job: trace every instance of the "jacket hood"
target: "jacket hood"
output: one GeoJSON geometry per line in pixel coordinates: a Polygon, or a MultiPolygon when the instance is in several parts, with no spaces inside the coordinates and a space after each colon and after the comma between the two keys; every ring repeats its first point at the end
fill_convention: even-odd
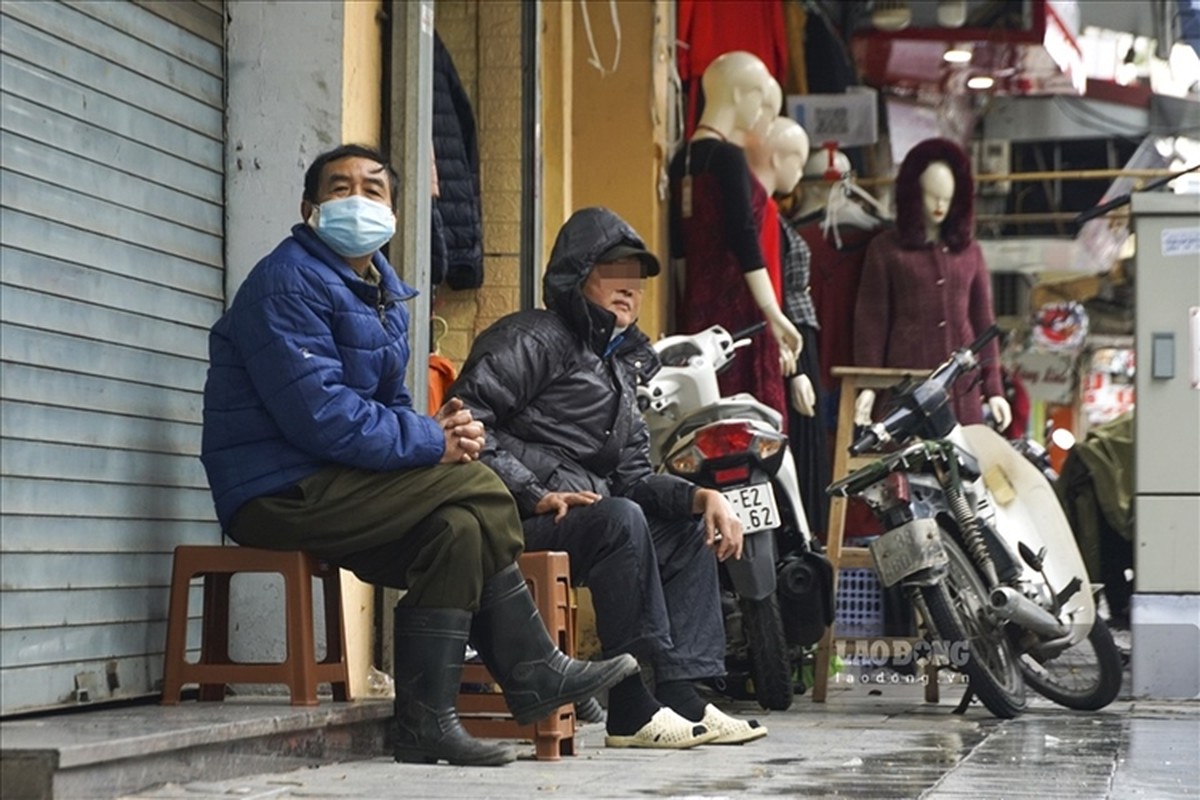
{"type": "MultiPolygon", "coordinates": [[[[601,255],[620,243],[645,250],[645,243],[632,227],[613,211],[599,206],[578,210],[564,223],[557,236],[543,280],[543,297],[546,307],[560,315],[588,346],[602,355],[610,339],[616,320],[615,315],[587,300],[581,288],[601,255]]],[[[636,330],[636,324],[629,329],[636,330]]]]}
{"type": "Polygon", "coordinates": [[[921,249],[926,247],[923,199],[919,181],[922,174],[931,163],[942,161],[949,166],[955,181],[955,188],[949,211],[942,224],[941,239],[953,252],[960,252],[973,241],[974,211],[974,188],[969,159],[964,149],[954,141],[942,138],[923,140],[913,147],[904,158],[896,179],[896,229],[901,245],[906,249],[921,249]]]}

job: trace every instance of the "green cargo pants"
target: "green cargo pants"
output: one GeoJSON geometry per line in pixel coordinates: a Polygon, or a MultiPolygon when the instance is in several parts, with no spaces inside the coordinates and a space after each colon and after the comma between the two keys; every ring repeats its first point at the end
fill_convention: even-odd
{"type": "Polygon", "coordinates": [[[414,607],[476,610],[484,581],[515,561],[524,547],[520,516],[508,490],[492,470],[478,461],[385,472],[377,472],[330,465],[296,484],[290,491],[249,501],[236,514],[227,533],[238,544],[269,549],[304,550],[351,571],[368,583],[408,590],[399,604],[414,607]]]}

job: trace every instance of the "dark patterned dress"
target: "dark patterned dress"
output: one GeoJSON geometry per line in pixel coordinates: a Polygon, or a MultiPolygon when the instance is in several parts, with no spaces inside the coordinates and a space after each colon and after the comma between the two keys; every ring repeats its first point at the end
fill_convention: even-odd
{"type": "MultiPolygon", "coordinates": [[[[695,333],[717,323],[733,333],[764,320],[744,278],[744,273],[765,267],[758,237],[767,193],[751,175],[742,148],[716,139],[702,139],[684,146],[670,164],[671,191],[670,212],[672,257],[685,259],[685,291],[676,300],[676,322],[682,332],[695,333]],[[690,182],[690,215],[684,216],[685,191],[690,182]]],[[[751,345],[738,351],[737,357],[718,379],[723,396],[747,391],[788,418],[777,342],[767,329],[754,337],[751,345]]]]}

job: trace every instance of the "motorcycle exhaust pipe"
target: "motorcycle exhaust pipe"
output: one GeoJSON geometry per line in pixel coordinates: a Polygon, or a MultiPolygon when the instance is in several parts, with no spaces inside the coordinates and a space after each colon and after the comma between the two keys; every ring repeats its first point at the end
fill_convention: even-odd
{"type": "Polygon", "coordinates": [[[993,590],[990,596],[992,610],[1002,617],[1040,635],[1058,638],[1068,635],[1069,630],[1051,614],[1010,587],[1000,587],[993,590]]]}

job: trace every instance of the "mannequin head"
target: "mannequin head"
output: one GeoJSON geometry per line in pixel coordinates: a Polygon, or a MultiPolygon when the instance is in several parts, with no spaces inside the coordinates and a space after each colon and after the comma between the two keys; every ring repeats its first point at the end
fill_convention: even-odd
{"type": "Polygon", "coordinates": [[[766,142],[774,175],[774,185],[766,188],[780,194],[789,194],[794,190],[803,173],[804,166],[808,159],[810,146],[808,135],[800,125],[790,118],[779,116],[773,120],[767,131],[766,142]]]}
{"type": "Polygon", "coordinates": [[[705,97],[705,107],[699,123],[718,132],[735,144],[742,145],[747,132],[751,130],[761,115],[771,75],[761,60],[752,54],[744,51],[733,51],[721,55],[710,64],[703,74],[702,85],[705,97]]]}
{"type": "Polygon", "coordinates": [[[851,161],[842,151],[825,147],[814,150],[804,165],[802,180],[798,188],[801,198],[800,215],[806,215],[818,211],[826,206],[830,190],[835,182],[851,170],[851,161]]]}
{"type": "Polygon", "coordinates": [[[973,217],[974,189],[969,160],[965,150],[955,142],[947,139],[937,138],[922,141],[911,149],[902,163],[896,181],[896,229],[902,246],[909,249],[925,247],[929,241],[937,241],[938,235],[928,233],[929,214],[925,203],[926,186],[935,187],[950,194],[949,204],[941,223],[939,240],[955,252],[963,250],[973,239],[973,217]],[[941,165],[922,180],[930,166],[936,162],[941,165]]]}
{"type": "Polygon", "coordinates": [[[930,164],[921,175],[918,182],[921,189],[922,205],[924,213],[926,240],[931,242],[939,240],[942,225],[949,212],[954,193],[955,181],[950,167],[944,161],[935,161],[930,164]]]}
{"type": "Polygon", "coordinates": [[[808,136],[800,125],[788,117],[776,116],[766,127],[761,137],[751,135],[747,136],[745,145],[747,160],[751,170],[757,180],[769,194],[790,194],[798,182],[808,155],[809,147],[808,136]]]}
{"type": "Polygon", "coordinates": [[[767,81],[764,87],[761,114],[750,130],[750,136],[766,139],[772,124],[779,116],[783,99],[782,90],[778,82],[768,75],[767,81]]]}

